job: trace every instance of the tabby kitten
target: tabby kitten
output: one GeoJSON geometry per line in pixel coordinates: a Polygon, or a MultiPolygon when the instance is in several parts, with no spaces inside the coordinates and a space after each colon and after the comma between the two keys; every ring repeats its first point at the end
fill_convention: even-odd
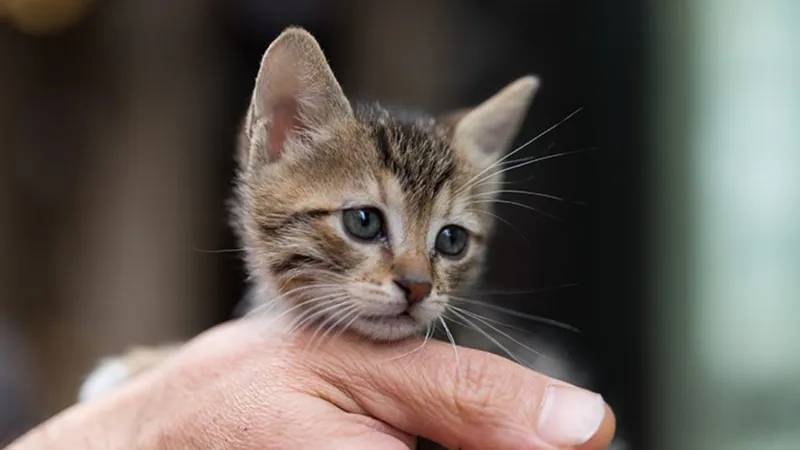
{"type": "MultiPolygon", "coordinates": [[[[494,220],[491,205],[501,181],[499,162],[513,141],[539,83],[531,76],[520,78],[477,107],[441,117],[398,115],[378,105],[354,107],[346,98],[314,37],[300,28],[288,28],[270,45],[262,60],[240,139],[233,216],[233,223],[244,248],[247,267],[255,287],[250,299],[253,309],[282,317],[289,326],[310,326],[355,332],[369,339],[390,341],[428,332],[437,324],[443,324],[449,296],[465,290],[476,280],[483,263],[494,220]]],[[[172,348],[141,349],[105,362],[87,378],[78,395],[83,402],[95,397],[157,363],[173,350],[172,348]]]]}

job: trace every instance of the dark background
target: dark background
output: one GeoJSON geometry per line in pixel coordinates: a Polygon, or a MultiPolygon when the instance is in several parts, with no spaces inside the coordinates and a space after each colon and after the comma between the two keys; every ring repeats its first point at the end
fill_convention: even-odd
{"type": "Polygon", "coordinates": [[[578,337],[552,331],[546,339],[563,340],[585,375],[583,384],[602,393],[616,411],[621,435],[630,448],[645,448],[644,284],[645,276],[643,245],[646,211],[643,81],[646,36],[642,2],[576,0],[496,1],[320,2],[222,1],[168,2],[127,0],[91,2],[71,20],[62,12],[37,21],[17,12],[0,27],[0,206],[2,277],[0,292],[0,390],[9,389],[0,408],[0,441],[70,404],[82,377],[96,359],[133,343],[155,343],[185,337],[229,318],[245,287],[237,253],[219,251],[237,247],[226,225],[225,203],[233,170],[234,137],[264,49],[287,24],[300,24],[316,34],[348,96],[444,110],[478,103],[520,75],[538,74],[543,83],[518,139],[521,144],[580,108],[584,110],[521,152],[520,156],[582,151],[520,169],[510,176],[523,188],[587,203],[583,205],[526,196],[504,197],[542,210],[560,220],[512,205],[500,205],[497,212],[514,226],[500,225],[482,290],[544,290],[535,294],[501,294],[493,302],[564,322],[584,330],[578,337]]]}

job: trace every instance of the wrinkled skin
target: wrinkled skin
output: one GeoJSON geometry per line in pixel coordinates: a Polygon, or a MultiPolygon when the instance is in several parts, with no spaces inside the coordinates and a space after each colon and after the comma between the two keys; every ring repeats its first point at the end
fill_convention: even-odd
{"type": "MultiPolygon", "coordinates": [[[[560,383],[493,355],[460,347],[458,371],[455,367],[453,349],[445,343],[432,341],[415,353],[403,355],[419,347],[419,340],[382,346],[347,337],[332,339],[318,347],[305,345],[309,337],[301,332],[290,338],[270,334],[255,320],[243,320],[219,326],[192,340],[170,360],[97,400],[74,406],[35,429],[8,448],[15,450],[50,448],[118,449],[179,448],[238,449],[374,449],[401,450],[414,448],[415,436],[424,436],[453,449],[553,449],[537,435],[536,426],[546,386],[560,383]]],[[[614,430],[614,417],[609,409],[598,432],[586,444],[572,448],[583,450],[607,448],[614,430]]]]}

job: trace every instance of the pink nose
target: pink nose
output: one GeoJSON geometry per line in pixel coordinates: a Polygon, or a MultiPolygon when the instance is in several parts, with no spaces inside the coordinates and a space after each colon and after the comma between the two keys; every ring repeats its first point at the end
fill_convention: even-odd
{"type": "Polygon", "coordinates": [[[429,295],[432,289],[432,284],[430,279],[421,277],[399,276],[393,281],[404,292],[409,306],[423,301],[429,295]]]}

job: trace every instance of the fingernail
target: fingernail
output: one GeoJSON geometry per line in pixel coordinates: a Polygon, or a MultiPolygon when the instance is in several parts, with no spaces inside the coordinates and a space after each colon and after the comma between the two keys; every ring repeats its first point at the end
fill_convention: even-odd
{"type": "Polygon", "coordinates": [[[605,403],[600,395],[573,387],[551,385],[546,389],[545,397],[539,419],[539,434],[542,439],[554,446],[571,446],[583,444],[592,438],[597,432],[605,417],[605,403]]]}

